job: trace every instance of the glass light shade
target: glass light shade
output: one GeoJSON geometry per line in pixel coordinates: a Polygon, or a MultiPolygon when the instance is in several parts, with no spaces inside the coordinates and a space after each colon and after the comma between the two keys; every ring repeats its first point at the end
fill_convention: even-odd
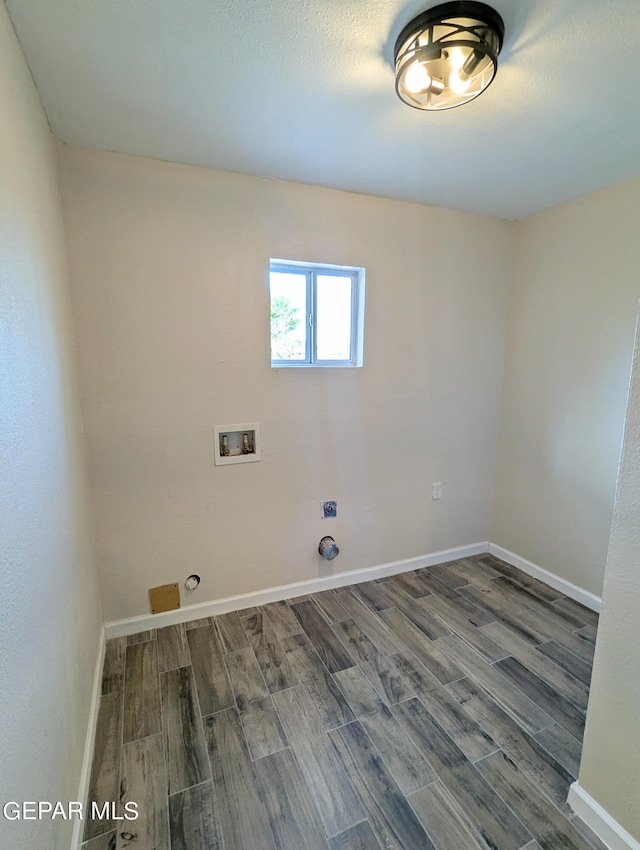
{"type": "Polygon", "coordinates": [[[423,13],[406,26],[400,34],[395,44],[396,88],[398,96],[407,104],[420,110],[439,110],[452,108],[468,102],[483,92],[493,80],[497,70],[497,58],[503,43],[504,25],[499,13],[483,3],[460,1],[445,3],[423,13]]]}

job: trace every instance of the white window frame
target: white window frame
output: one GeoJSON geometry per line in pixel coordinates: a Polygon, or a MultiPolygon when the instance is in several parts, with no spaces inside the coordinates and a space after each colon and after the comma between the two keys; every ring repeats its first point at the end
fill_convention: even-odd
{"type": "Polygon", "coordinates": [[[271,366],[277,368],[340,368],[361,367],[363,363],[364,309],[364,295],[365,269],[360,267],[344,266],[277,259],[270,259],[269,275],[273,272],[304,274],[306,279],[306,347],[304,360],[279,360],[271,359],[271,366]],[[350,358],[346,360],[321,360],[317,358],[317,346],[316,323],[317,291],[316,280],[318,275],[329,276],[350,277],[352,281],[351,298],[350,358]]]}

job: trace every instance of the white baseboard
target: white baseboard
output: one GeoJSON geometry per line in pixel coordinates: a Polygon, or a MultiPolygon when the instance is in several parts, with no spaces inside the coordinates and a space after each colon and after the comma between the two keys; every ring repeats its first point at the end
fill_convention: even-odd
{"type": "Polygon", "coordinates": [[[488,548],[489,553],[501,559],[534,578],[538,579],[546,584],[594,611],[600,613],[602,602],[601,598],[578,586],[504,548],[493,543],[489,543],[488,548]]]}
{"type": "Polygon", "coordinates": [[[568,798],[568,802],[572,809],[580,818],[600,839],[610,850],[640,850],[640,843],[632,836],[576,781],[570,786],[568,798]]]}
{"type": "MultiPolygon", "coordinates": [[[[106,643],[105,629],[101,627],[100,632],[92,690],[90,708],[85,739],[84,752],[79,785],[78,795],[75,799],[83,804],[83,812],[86,808],[95,740],[97,720],[101,693],[102,673],[105,655],[106,643]]],[[[85,822],[76,817],[73,823],[71,850],[80,850],[85,822]]]]}
{"type": "Polygon", "coordinates": [[[390,576],[428,566],[469,557],[487,552],[489,544],[485,541],[377,566],[319,577],[303,581],[188,606],[154,615],[148,614],[121,620],[106,622],[105,627],[107,639],[133,634],[153,628],[167,626],[277,601],[390,576]]]}
{"type": "Polygon", "coordinates": [[[420,568],[489,552],[527,574],[538,579],[576,601],[597,612],[601,610],[601,598],[547,570],[498,545],[486,541],[384,564],[321,577],[187,606],[175,610],[154,615],[147,614],[125,619],[107,622],[104,627],[107,639],[133,634],[153,628],[167,626],[205,617],[217,615],[325,590],[386,577],[420,568]]]}

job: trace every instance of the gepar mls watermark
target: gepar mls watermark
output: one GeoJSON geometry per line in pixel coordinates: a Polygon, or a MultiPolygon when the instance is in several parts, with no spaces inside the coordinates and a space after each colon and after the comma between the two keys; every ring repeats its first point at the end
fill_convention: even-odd
{"type": "Polygon", "coordinates": [[[4,804],[2,810],[3,817],[8,821],[53,820],[59,818],[63,820],[70,820],[74,819],[83,820],[132,821],[139,817],[138,806],[137,802],[126,802],[121,808],[114,802],[99,803],[92,800],[85,808],[82,802],[76,801],[61,802],[37,801],[25,801],[21,802],[9,801],[4,804]]]}

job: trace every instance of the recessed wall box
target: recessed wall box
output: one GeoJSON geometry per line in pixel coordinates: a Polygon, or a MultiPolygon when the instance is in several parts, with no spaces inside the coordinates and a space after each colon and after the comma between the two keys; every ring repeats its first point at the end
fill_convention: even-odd
{"type": "Polygon", "coordinates": [[[214,461],[216,465],[221,465],[259,461],[260,455],[259,423],[246,423],[214,427],[214,461]]]}
{"type": "Polygon", "coordinates": [[[323,519],[331,518],[335,518],[337,515],[337,501],[333,500],[328,501],[323,501],[321,504],[322,513],[321,515],[323,519]]]}

